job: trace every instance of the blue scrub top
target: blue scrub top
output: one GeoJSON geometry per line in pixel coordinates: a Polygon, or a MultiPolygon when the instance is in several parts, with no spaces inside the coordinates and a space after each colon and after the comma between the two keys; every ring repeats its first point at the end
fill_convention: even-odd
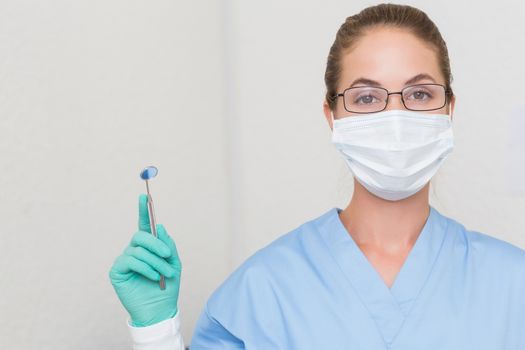
{"type": "Polygon", "coordinates": [[[481,233],[467,230],[464,226],[430,207],[430,213],[424,226],[391,288],[387,286],[347,231],[337,214],[342,210],[336,207],[280,237],[251,256],[226,279],[212,294],[200,316],[191,343],[190,350],[211,349],[281,349],[438,350],[514,350],[525,349],[525,251],[511,244],[481,233]]]}

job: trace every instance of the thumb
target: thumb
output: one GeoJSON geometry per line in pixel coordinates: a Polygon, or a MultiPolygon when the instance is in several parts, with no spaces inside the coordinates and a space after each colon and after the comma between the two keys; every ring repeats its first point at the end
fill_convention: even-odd
{"type": "Polygon", "coordinates": [[[139,214],[138,227],[139,231],[143,231],[151,233],[151,229],[149,216],[148,205],[148,198],[146,194],[140,194],[139,199],[139,214]]]}

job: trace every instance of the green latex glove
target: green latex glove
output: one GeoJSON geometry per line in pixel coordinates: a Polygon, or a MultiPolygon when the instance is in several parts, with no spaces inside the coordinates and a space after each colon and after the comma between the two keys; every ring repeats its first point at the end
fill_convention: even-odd
{"type": "Polygon", "coordinates": [[[177,303],[179,294],[181,270],[182,266],[177,251],[175,243],[167,233],[163,225],[157,224],[157,239],[151,234],[146,195],[142,194],[139,197],[139,220],[138,225],[139,231],[135,233],[130,243],[122,254],[115,261],[109,272],[109,278],[121,302],[130,315],[133,326],[140,327],[148,326],[172,317],[178,312],[177,303]],[[162,291],[159,285],[160,273],[165,277],[166,288],[162,291]]]}

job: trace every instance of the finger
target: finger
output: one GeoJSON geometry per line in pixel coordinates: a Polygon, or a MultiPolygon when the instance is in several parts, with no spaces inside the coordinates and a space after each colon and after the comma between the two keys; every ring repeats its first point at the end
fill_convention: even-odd
{"type": "Polygon", "coordinates": [[[173,266],[180,270],[181,266],[181,262],[179,256],[176,245],[174,241],[167,232],[165,228],[162,224],[158,224],[157,227],[158,238],[168,246],[170,250],[171,254],[166,260],[173,266]]]}
{"type": "Polygon", "coordinates": [[[152,267],[130,255],[121,255],[117,260],[111,272],[115,275],[126,275],[130,273],[137,273],[151,280],[155,281],[159,281],[160,277],[159,273],[155,271],[152,267]]]}
{"type": "Polygon", "coordinates": [[[169,278],[173,277],[175,274],[175,269],[163,259],[142,247],[128,247],[125,253],[147,264],[159,273],[169,278]]]}
{"type": "Polygon", "coordinates": [[[171,256],[171,251],[169,247],[165,243],[159,239],[155,238],[154,236],[147,232],[142,231],[138,231],[133,237],[130,245],[134,247],[138,246],[142,247],[159,256],[163,258],[167,258],[171,256]]]}
{"type": "Polygon", "coordinates": [[[118,256],[111,268],[109,274],[110,279],[112,282],[121,280],[123,279],[127,279],[126,275],[130,273],[131,272],[126,264],[124,259],[125,255],[121,255],[119,256],[118,256]]]}
{"type": "Polygon", "coordinates": [[[139,231],[143,231],[151,233],[151,229],[150,222],[148,207],[148,198],[146,194],[140,194],[139,199],[139,214],[138,227],[139,231]]]}

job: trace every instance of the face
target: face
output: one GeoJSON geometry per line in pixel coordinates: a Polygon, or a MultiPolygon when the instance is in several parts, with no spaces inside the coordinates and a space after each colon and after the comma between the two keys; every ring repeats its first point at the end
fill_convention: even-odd
{"type": "MultiPolygon", "coordinates": [[[[342,59],[342,71],[337,92],[341,93],[345,89],[349,87],[359,78],[363,78],[377,82],[379,84],[359,83],[354,86],[377,86],[385,88],[390,92],[400,91],[406,86],[427,83],[436,83],[445,85],[445,80],[441,73],[436,52],[421,40],[406,30],[382,27],[373,29],[366,33],[356,44],[351,51],[345,53],[342,59]],[[416,80],[412,78],[423,74],[429,76],[416,80]]],[[[343,97],[338,97],[336,106],[333,111],[335,120],[342,116],[353,116],[358,117],[364,115],[349,112],[344,109],[343,97]]],[[[389,96],[386,110],[399,109],[405,109],[399,94],[389,96]]],[[[448,114],[452,116],[455,100],[453,96],[442,109],[422,112],[425,113],[448,114]]],[[[323,107],[325,116],[332,129],[331,111],[325,100],[323,107]]]]}

